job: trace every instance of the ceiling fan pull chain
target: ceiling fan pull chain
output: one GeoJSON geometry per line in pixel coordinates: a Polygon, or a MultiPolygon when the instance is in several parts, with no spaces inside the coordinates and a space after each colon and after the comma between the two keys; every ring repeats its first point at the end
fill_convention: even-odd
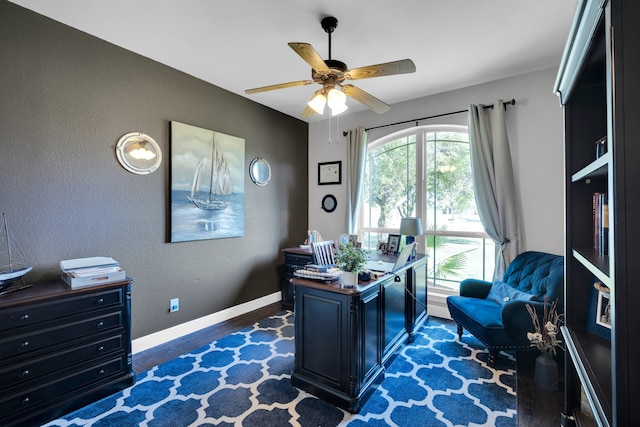
{"type": "Polygon", "coordinates": [[[328,136],[329,134],[328,143],[330,144],[332,143],[331,138],[331,130],[332,132],[331,123],[331,115],[329,118],[329,129],[328,136]]]}

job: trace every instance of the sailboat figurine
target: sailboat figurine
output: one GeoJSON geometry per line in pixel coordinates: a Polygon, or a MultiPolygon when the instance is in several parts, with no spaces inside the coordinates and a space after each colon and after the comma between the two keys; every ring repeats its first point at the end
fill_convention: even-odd
{"type": "Polygon", "coordinates": [[[195,170],[190,192],[184,195],[198,208],[204,210],[224,210],[228,205],[233,189],[230,177],[231,177],[228,164],[222,152],[218,150],[214,137],[210,159],[202,158],[199,162],[195,170]]]}
{"type": "Polygon", "coordinates": [[[24,255],[20,247],[10,231],[5,213],[3,213],[3,217],[2,224],[0,224],[0,237],[6,245],[1,255],[5,257],[1,260],[2,264],[8,260],[8,264],[0,265],[0,289],[19,278],[20,278],[32,270],[33,266],[27,263],[26,264],[24,255]],[[19,254],[13,252],[17,250],[19,254]]]}

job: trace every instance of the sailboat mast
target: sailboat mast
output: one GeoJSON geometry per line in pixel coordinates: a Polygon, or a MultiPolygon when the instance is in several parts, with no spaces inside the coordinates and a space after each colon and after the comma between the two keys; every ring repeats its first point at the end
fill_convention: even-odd
{"type": "Polygon", "coordinates": [[[214,157],[217,153],[215,147],[215,136],[214,136],[212,141],[211,162],[210,178],[209,195],[209,201],[213,201],[213,197],[214,189],[213,191],[214,179],[214,157]]]}
{"type": "Polygon", "coordinates": [[[7,246],[8,254],[9,266],[9,268],[12,272],[13,269],[12,254],[10,238],[10,232],[8,228],[8,224],[6,219],[6,215],[7,214],[3,213],[3,225],[5,229],[6,242],[7,246]]]}

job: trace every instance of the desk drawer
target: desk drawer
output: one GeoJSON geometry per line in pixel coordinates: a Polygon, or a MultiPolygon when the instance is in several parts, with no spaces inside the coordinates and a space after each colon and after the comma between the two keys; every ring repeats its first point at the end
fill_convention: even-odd
{"type": "Polygon", "coordinates": [[[301,255],[289,254],[285,254],[285,264],[298,265],[305,265],[313,262],[313,255],[301,255]]]}
{"type": "Polygon", "coordinates": [[[43,303],[27,305],[0,311],[0,331],[9,330],[15,330],[16,328],[29,326],[42,321],[50,321],[67,316],[71,313],[75,314],[83,311],[96,310],[104,307],[115,306],[123,306],[124,294],[122,288],[88,294],[81,296],[59,300],[54,300],[43,303]]]}
{"type": "Polygon", "coordinates": [[[92,334],[123,326],[124,320],[122,311],[116,311],[103,314],[95,315],[89,318],[83,318],[73,322],[60,323],[47,328],[37,329],[32,329],[25,333],[8,337],[0,340],[0,363],[2,363],[2,359],[8,358],[39,350],[92,334]]]}
{"type": "Polygon", "coordinates": [[[110,376],[125,372],[126,366],[126,356],[113,359],[92,366],[81,366],[79,370],[70,375],[47,382],[41,382],[38,386],[15,392],[8,396],[0,400],[0,414],[10,416],[11,412],[22,411],[27,411],[31,408],[39,406],[51,399],[54,399],[77,388],[106,379],[110,376]]]}
{"type": "Polygon", "coordinates": [[[112,352],[120,351],[124,345],[124,339],[123,332],[117,335],[105,337],[101,339],[87,342],[78,346],[70,347],[58,352],[27,360],[22,360],[12,365],[10,365],[0,370],[0,383],[5,389],[17,384],[36,380],[48,375],[55,376],[59,372],[69,367],[87,362],[112,352]]]}

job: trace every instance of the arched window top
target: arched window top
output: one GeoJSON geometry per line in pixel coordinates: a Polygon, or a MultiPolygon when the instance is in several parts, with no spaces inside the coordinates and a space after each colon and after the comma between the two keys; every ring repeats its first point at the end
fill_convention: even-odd
{"type": "Polygon", "coordinates": [[[430,125],[425,125],[417,126],[400,130],[384,136],[370,142],[368,146],[369,150],[377,148],[387,143],[404,137],[410,135],[414,135],[419,133],[440,132],[450,132],[455,133],[468,134],[468,127],[463,125],[441,124],[432,124],[430,125]]]}

